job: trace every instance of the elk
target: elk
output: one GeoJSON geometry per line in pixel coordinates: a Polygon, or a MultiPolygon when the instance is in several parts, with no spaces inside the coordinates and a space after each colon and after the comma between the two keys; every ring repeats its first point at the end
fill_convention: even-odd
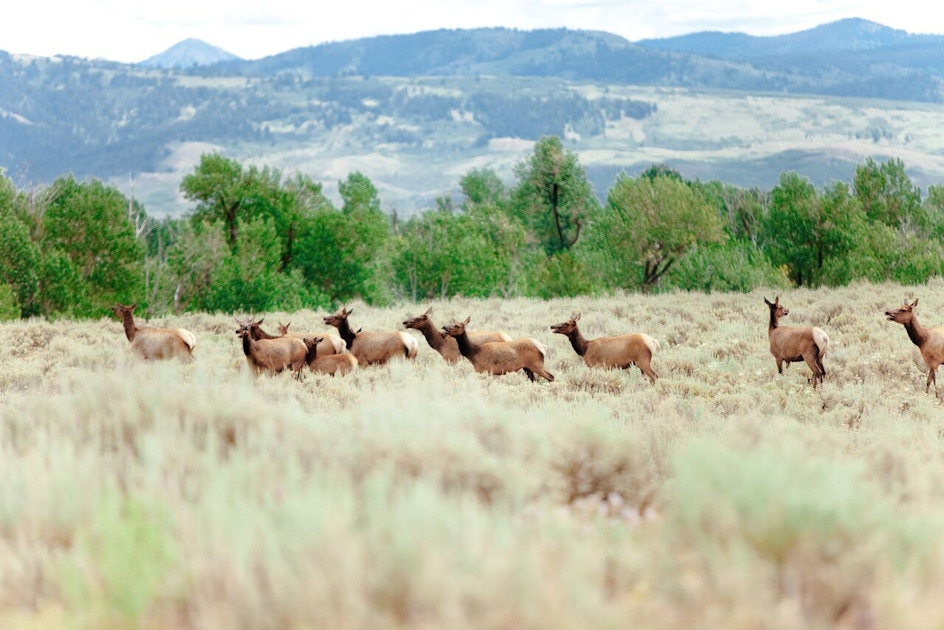
{"type": "MultiPolygon", "coordinates": [[[[430,346],[443,357],[447,363],[452,364],[459,362],[462,356],[460,352],[455,338],[443,334],[431,321],[432,306],[427,311],[417,317],[409,318],[402,323],[405,328],[417,330],[421,332],[430,346]]],[[[512,341],[511,337],[503,332],[485,331],[468,331],[469,337],[473,342],[478,344],[496,341],[512,341]]]]}
{"type": "Polygon", "coordinates": [[[817,382],[822,382],[826,374],[822,359],[826,354],[829,342],[829,338],[823,330],[817,327],[791,327],[779,326],[779,318],[789,315],[789,310],[781,306],[778,295],[773,303],[764,298],[770,313],[768,334],[769,338],[770,350],[775,359],[779,374],[783,374],[783,363],[805,361],[813,372],[812,383],[815,390],[817,382]]]}
{"type": "Polygon", "coordinates": [[[347,318],[354,310],[343,308],[338,313],[324,318],[324,323],[337,328],[340,336],[344,341],[349,352],[355,356],[359,365],[383,364],[397,356],[401,356],[411,359],[415,359],[418,347],[417,341],[410,335],[402,331],[392,332],[353,332],[347,318]]]}
{"type": "Polygon", "coordinates": [[[238,326],[236,333],[242,340],[242,347],[248,363],[254,374],[258,375],[263,372],[279,373],[288,368],[295,372],[297,378],[301,377],[301,369],[305,364],[308,349],[304,342],[293,337],[282,337],[255,339],[253,332],[263,320],[254,321],[251,317],[244,321],[236,319],[238,326]]]}
{"type": "Polygon", "coordinates": [[[332,353],[323,355],[319,353],[318,347],[326,340],[326,336],[316,336],[312,337],[305,337],[303,341],[307,348],[306,362],[312,372],[331,375],[339,374],[343,375],[348,373],[358,365],[358,361],[354,355],[349,353],[332,353]]]}
{"type": "Polygon", "coordinates": [[[928,374],[926,382],[926,394],[929,392],[932,383],[935,388],[935,395],[940,398],[936,384],[936,371],[938,367],[944,360],[944,326],[938,326],[926,329],[919,323],[914,313],[914,308],[919,304],[916,298],[910,305],[905,299],[904,305],[898,309],[886,311],[885,316],[889,320],[903,325],[911,341],[918,347],[923,358],[928,367],[928,374]]]}
{"type": "Polygon", "coordinates": [[[290,336],[304,340],[309,337],[321,337],[325,340],[318,346],[318,356],[325,356],[333,354],[340,354],[345,352],[345,343],[338,335],[331,333],[302,333],[288,332],[292,322],[285,324],[279,322],[277,328],[279,332],[280,336],[290,336]]]}
{"type": "Polygon", "coordinates": [[[576,313],[568,320],[550,327],[554,333],[565,335],[578,355],[582,357],[588,367],[616,368],[627,369],[635,365],[654,383],[658,376],[651,367],[652,356],[659,347],[658,342],[650,336],[643,333],[628,334],[615,337],[601,337],[590,340],[585,339],[579,329],[577,323],[581,317],[581,313],[576,313]]]}
{"type": "Polygon", "coordinates": [[[131,344],[132,351],[145,360],[176,358],[181,361],[188,363],[192,361],[192,353],[196,343],[196,336],[186,329],[167,328],[137,327],[134,322],[133,313],[138,304],[129,305],[117,304],[110,310],[123,321],[125,335],[131,344]]]}
{"type": "Polygon", "coordinates": [[[525,338],[509,341],[491,342],[479,344],[472,341],[466,330],[471,318],[467,317],[463,322],[455,322],[443,328],[443,333],[455,338],[460,352],[464,356],[471,362],[476,372],[485,372],[496,375],[523,370],[533,383],[536,374],[551,382],[555,377],[544,368],[544,360],[546,356],[546,348],[537,339],[525,338]]]}

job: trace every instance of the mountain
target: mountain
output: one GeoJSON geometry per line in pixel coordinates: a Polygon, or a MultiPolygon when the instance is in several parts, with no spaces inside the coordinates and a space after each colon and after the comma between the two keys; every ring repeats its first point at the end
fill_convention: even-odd
{"type": "Polygon", "coordinates": [[[742,34],[708,33],[635,43],[605,32],[552,29],[525,31],[504,28],[444,30],[367,38],[291,50],[259,60],[232,59],[211,63],[191,51],[208,49],[204,42],[188,41],[139,65],[69,57],[39,58],[0,53],[0,169],[24,188],[72,172],[77,178],[98,177],[132,189],[152,213],[181,212],[180,181],[206,151],[221,151],[238,159],[311,174],[329,191],[350,172],[358,169],[374,181],[386,201],[405,215],[455,188],[459,175],[485,165],[510,179],[514,165],[542,135],[560,135],[581,157],[602,195],[617,173],[664,161],[691,178],[716,179],[739,185],[770,187],[786,169],[808,174],[818,184],[848,176],[861,156],[906,155],[906,162],[920,164],[922,186],[944,180],[944,142],[933,133],[944,94],[944,57],[939,36],[912,35],[863,20],[846,20],[790,35],[762,39],[742,34]]]}
{"type": "Polygon", "coordinates": [[[240,61],[239,57],[217,47],[211,45],[201,40],[190,38],[182,41],[172,46],[163,52],[153,56],[139,63],[139,65],[146,67],[170,69],[175,68],[190,68],[196,66],[205,66],[221,62],[240,61]]]}

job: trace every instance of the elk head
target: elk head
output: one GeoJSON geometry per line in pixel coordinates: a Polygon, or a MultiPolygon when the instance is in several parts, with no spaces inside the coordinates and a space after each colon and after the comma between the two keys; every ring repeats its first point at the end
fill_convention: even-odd
{"type": "Polygon", "coordinates": [[[553,325],[549,328],[555,333],[565,335],[569,335],[577,330],[577,323],[581,317],[581,313],[575,313],[568,321],[553,325]]]}
{"type": "Polygon", "coordinates": [[[914,303],[908,304],[907,298],[902,307],[894,310],[885,311],[885,316],[890,321],[902,324],[907,324],[911,323],[914,317],[913,310],[918,304],[918,299],[915,299],[914,303]]]}

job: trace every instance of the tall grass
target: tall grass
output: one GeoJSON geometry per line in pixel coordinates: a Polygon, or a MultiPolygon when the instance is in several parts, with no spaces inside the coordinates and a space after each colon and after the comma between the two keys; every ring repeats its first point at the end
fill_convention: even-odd
{"type": "MultiPolygon", "coordinates": [[[[925,366],[903,330],[880,314],[906,295],[920,297],[919,319],[931,325],[944,304],[940,281],[922,287],[887,285],[781,293],[793,324],[821,325],[831,336],[826,382],[814,392],[806,365],[797,363],[778,376],[766,342],[767,311],[760,292],[744,295],[678,294],[541,301],[460,299],[436,305],[441,317],[472,317],[472,326],[540,338],[548,347],[555,383],[531,383],[521,374],[491,377],[474,373],[467,361],[450,367],[421,340],[418,360],[356,371],[347,377],[250,377],[229,315],[187,315],[155,322],[189,328],[199,337],[193,365],[133,361],[119,322],[17,322],[0,328],[0,628],[418,628],[727,627],[732,628],[939,627],[944,618],[937,596],[943,579],[944,465],[941,446],[944,406],[923,392],[925,366]],[[550,325],[579,309],[586,337],[642,331],[662,344],[652,363],[662,378],[653,386],[637,371],[590,371],[550,325]]],[[[425,307],[370,308],[358,303],[352,326],[390,331],[425,307]]],[[[291,313],[294,328],[320,331],[322,312],[291,313]]]]}

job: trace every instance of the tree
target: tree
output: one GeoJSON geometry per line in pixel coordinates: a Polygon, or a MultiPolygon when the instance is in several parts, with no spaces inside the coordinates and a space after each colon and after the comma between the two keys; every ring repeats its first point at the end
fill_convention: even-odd
{"type": "Polygon", "coordinates": [[[466,205],[497,204],[507,200],[507,192],[504,184],[493,169],[474,169],[460,179],[460,187],[464,197],[466,205]]]}
{"type": "Polygon", "coordinates": [[[195,221],[210,221],[221,220],[226,226],[227,240],[230,246],[234,246],[238,235],[238,220],[247,203],[249,182],[241,164],[235,160],[215,152],[201,155],[200,162],[193,172],[183,178],[180,189],[187,201],[195,201],[197,205],[192,214],[195,221]]]}
{"type": "Polygon", "coordinates": [[[878,165],[870,156],[864,165],[857,166],[854,178],[854,190],[863,210],[870,221],[882,223],[896,229],[924,234],[928,228],[928,218],[922,207],[920,191],[906,174],[904,164],[900,159],[893,158],[878,165]]]}
{"type": "Polygon", "coordinates": [[[64,295],[87,296],[89,303],[71,308],[63,304],[58,305],[76,315],[95,316],[103,314],[115,303],[137,301],[143,292],[143,275],[144,249],[142,242],[138,240],[128,214],[129,201],[120,191],[97,180],[79,183],[71,175],[56,180],[47,192],[41,222],[41,250],[44,257],[50,257],[49,271],[54,273],[44,278],[43,291],[64,295]],[[85,287],[52,289],[50,282],[81,282],[85,287]]]}
{"type": "Polygon", "coordinates": [[[569,250],[577,241],[584,226],[599,210],[599,203],[584,170],[574,153],[565,150],[558,136],[544,136],[536,143],[531,157],[526,161],[519,163],[514,170],[519,182],[512,195],[512,203],[515,211],[548,254],[569,250]]]}
{"type": "Polygon", "coordinates": [[[632,178],[623,173],[609,191],[605,213],[594,227],[593,247],[599,249],[604,259],[602,267],[609,283],[618,286],[642,285],[643,290],[651,290],[682,256],[696,243],[721,242],[723,235],[721,224],[716,211],[701,195],[685,183],[674,178],[661,176],[632,178]]]}
{"type": "Polygon", "coordinates": [[[787,267],[789,278],[799,286],[808,285],[813,286],[830,282],[829,274],[823,274],[824,265],[831,259],[848,254],[857,247],[867,227],[858,200],[850,194],[848,186],[838,181],[820,196],[808,179],[802,178],[795,172],[782,174],[778,185],[772,191],[769,211],[764,220],[764,249],[773,264],[787,267]]]}
{"type": "Polygon", "coordinates": [[[19,195],[12,183],[0,170],[0,288],[7,287],[10,293],[8,310],[16,310],[15,317],[28,316],[38,314],[39,265],[40,253],[36,244],[32,241],[29,226],[19,211],[19,195]]]}

